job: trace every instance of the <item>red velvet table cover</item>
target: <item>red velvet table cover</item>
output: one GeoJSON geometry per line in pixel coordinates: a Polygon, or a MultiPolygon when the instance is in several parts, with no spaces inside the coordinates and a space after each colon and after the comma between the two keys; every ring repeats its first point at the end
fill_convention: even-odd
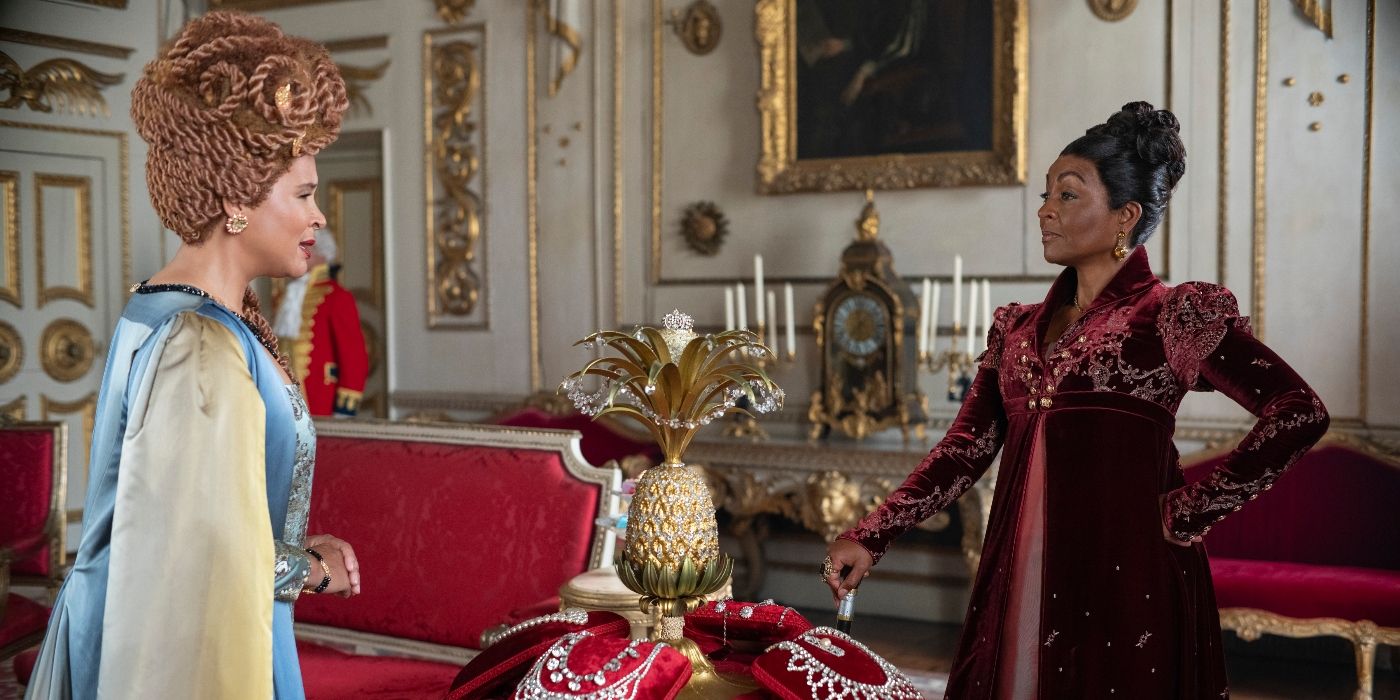
{"type": "Polygon", "coordinates": [[[1210,561],[1217,600],[1222,608],[1240,607],[1260,609],[1297,619],[1336,618],[1352,621],[1369,620],[1381,626],[1400,627],[1400,571],[1235,559],[1212,557],[1210,561]]]}
{"type": "Polygon", "coordinates": [[[51,558],[47,549],[41,547],[44,541],[44,531],[52,501],[54,434],[48,430],[8,430],[0,430],[0,483],[5,483],[8,494],[6,508],[0,508],[0,546],[23,554],[10,563],[11,575],[51,576],[51,558]]]}
{"type": "Polygon", "coordinates": [[[630,630],[630,622],[615,613],[604,611],[567,611],[538,617],[517,625],[517,630],[498,640],[475,657],[463,667],[452,682],[448,700],[476,700],[484,698],[508,697],[534,661],[538,658],[564,634],[586,630],[599,637],[627,638],[630,630]]]}
{"type": "Polygon", "coordinates": [[[786,700],[807,700],[813,698],[848,698],[852,700],[921,700],[922,696],[909,680],[890,663],[847,635],[828,627],[817,627],[792,640],[776,644],[753,663],[752,675],[765,689],[786,700]]]}
{"type": "Polygon", "coordinates": [[[559,455],[549,451],[326,437],[319,440],[308,533],[329,532],[353,544],[363,572],[362,594],[350,600],[327,596],[304,596],[297,605],[297,621],[477,649],[482,631],[500,622],[509,612],[555,595],[560,585],[587,568],[600,486],[579,481],[568,473],[559,455]]]}

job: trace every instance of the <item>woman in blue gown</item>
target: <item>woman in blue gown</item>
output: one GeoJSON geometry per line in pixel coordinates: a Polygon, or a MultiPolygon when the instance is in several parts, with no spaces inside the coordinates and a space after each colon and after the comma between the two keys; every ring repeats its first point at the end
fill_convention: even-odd
{"type": "Polygon", "coordinates": [[[217,11],[193,21],[145,70],[132,95],[132,118],[149,147],[146,180],[163,224],[183,239],[175,257],[146,283],[137,284],[115,331],[98,400],[82,535],[73,568],[58,596],[27,698],[299,698],[304,696],[292,628],[292,604],[303,593],[357,594],[360,572],[351,546],[329,535],[305,537],[316,438],[309,414],[248,284],[256,277],[305,275],[314,233],[325,222],[312,197],[316,184],[315,154],[336,139],[347,100],[340,74],[322,46],[283,34],[276,25],[252,16],[217,11]]]}

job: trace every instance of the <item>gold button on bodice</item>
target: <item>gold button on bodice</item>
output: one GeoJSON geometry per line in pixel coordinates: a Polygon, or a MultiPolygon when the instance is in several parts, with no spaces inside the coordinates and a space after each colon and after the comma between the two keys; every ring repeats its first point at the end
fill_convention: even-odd
{"type": "Polygon", "coordinates": [[[1035,398],[1031,398],[1028,402],[1028,408],[1031,410],[1035,410],[1037,406],[1037,402],[1035,398]]]}
{"type": "Polygon", "coordinates": [[[1048,409],[1052,407],[1053,403],[1052,399],[1048,396],[1041,396],[1039,400],[1039,404],[1042,409],[1048,409]]]}

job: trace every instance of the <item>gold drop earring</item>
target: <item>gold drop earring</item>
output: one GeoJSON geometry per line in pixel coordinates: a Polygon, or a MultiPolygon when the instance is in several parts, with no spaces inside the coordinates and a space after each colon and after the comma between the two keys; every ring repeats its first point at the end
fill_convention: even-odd
{"type": "Polygon", "coordinates": [[[1127,232],[1121,231],[1117,235],[1117,243],[1112,252],[1113,257],[1118,261],[1121,261],[1127,257],[1129,251],[1125,244],[1127,232]]]}

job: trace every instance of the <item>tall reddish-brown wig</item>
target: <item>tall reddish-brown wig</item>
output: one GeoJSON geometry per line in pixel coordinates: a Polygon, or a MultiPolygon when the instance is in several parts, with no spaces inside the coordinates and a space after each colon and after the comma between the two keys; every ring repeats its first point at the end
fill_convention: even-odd
{"type": "Polygon", "coordinates": [[[176,39],[148,64],[133,90],[131,114],[140,135],[149,145],[147,181],[153,204],[164,225],[189,243],[200,243],[224,216],[223,200],[251,207],[261,204],[296,156],[315,154],[336,139],[348,102],[341,74],[323,46],[308,40],[285,35],[276,24],[255,16],[230,12],[212,12],[189,22],[176,39]]]}
{"type": "MultiPolygon", "coordinates": [[[[315,154],[336,140],[348,102],[343,77],[323,46],[309,40],[285,35],[276,24],[255,16],[231,12],[212,12],[189,22],[174,41],[146,66],[132,93],[131,115],[141,137],[149,144],[146,172],[151,200],[163,224],[191,244],[200,244],[225,216],[223,200],[253,208],[262,203],[296,157],[315,154]]],[[[259,310],[258,298],[250,286],[245,292],[241,314],[288,370],[287,361],[277,353],[275,335],[259,310]]]]}

